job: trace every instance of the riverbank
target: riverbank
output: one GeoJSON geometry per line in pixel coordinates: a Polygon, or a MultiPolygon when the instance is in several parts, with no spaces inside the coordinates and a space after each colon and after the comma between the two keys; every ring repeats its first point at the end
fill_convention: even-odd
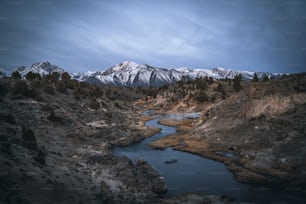
{"type": "MultiPolygon", "coordinates": [[[[198,134],[192,131],[194,129],[203,121],[201,117],[197,119],[178,120],[170,119],[163,119],[158,122],[162,124],[177,127],[177,132],[173,135],[168,136],[152,142],[150,145],[152,148],[163,149],[170,147],[176,150],[192,153],[207,158],[222,162],[226,165],[229,170],[232,171],[236,179],[241,182],[248,183],[279,183],[291,185],[304,185],[303,181],[305,181],[305,175],[292,175],[291,169],[277,166],[268,166],[270,165],[263,166],[264,162],[271,157],[272,151],[268,150],[260,152],[256,152],[250,148],[248,152],[244,151],[247,147],[245,147],[241,144],[234,145],[233,141],[225,142],[226,135],[218,134],[218,138],[214,135],[209,135],[207,131],[205,135],[198,134]],[[258,155],[266,155],[259,158],[258,155]]],[[[211,121],[207,121],[208,124],[211,121]]]]}
{"type": "Polygon", "coordinates": [[[134,123],[133,127],[131,129],[131,133],[124,137],[122,137],[112,143],[112,146],[127,146],[131,144],[136,143],[148,137],[150,137],[159,132],[160,132],[161,129],[156,127],[148,126],[145,125],[146,122],[155,118],[157,117],[155,116],[141,116],[134,118],[133,124],[134,123]]]}
{"type": "MultiPolygon", "coordinates": [[[[160,125],[157,118],[151,116],[151,120],[147,121],[146,125],[161,128],[161,132],[156,134],[152,137],[149,137],[139,142],[120,147],[118,146],[113,149],[113,154],[117,156],[125,156],[132,161],[145,161],[164,177],[168,187],[168,191],[165,195],[166,197],[161,199],[159,203],[204,203],[202,202],[211,203],[235,203],[233,198],[230,198],[226,196],[218,196],[220,195],[226,195],[226,191],[223,190],[224,187],[221,181],[224,177],[220,177],[216,179],[207,179],[205,172],[210,171],[211,166],[221,172],[226,170],[225,168],[221,163],[207,160],[191,154],[170,150],[162,151],[158,151],[148,148],[148,144],[155,139],[174,133],[176,129],[168,126],[160,125]],[[184,175],[184,172],[189,172],[196,169],[189,169],[188,167],[197,163],[197,168],[206,169],[206,171],[199,172],[197,171],[191,174],[196,176],[189,177],[189,174],[184,175]],[[216,194],[215,191],[209,191],[205,193],[199,189],[203,186],[214,186],[216,189],[219,195],[216,194]],[[175,157],[178,158],[178,162],[168,162],[171,161],[176,161],[175,157]],[[215,187],[215,182],[220,183],[215,187]],[[193,193],[185,194],[192,191],[193,193]],[[199,175],[201,179],[198,178],[199,175]]],[[[229,172],[227,172],[225,177],[234,185],[234,181],[229,172]]],[[[177,117],[170,115],[164,115],[160,118],[169,117],[177,117]]]]}

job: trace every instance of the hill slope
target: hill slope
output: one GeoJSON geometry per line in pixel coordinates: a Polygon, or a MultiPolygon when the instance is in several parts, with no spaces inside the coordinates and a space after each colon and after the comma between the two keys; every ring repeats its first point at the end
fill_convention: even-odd
{"type": "Polygon", "coordinates": [[[215,159],[223,162],[234,172],[237,179],[242,182],[267,183],[273,182],[291,183],[297,184],[301,183],[305,184],[306,158],[306,88],[306,74],[298,74],[281,79],[264,82],[242,82],[242,89],[238,92],[234,91],[232,87],[225,82],[215,81],[203,88],[197,89],[193,83],[182,83],[160,89],[151,97],[138,103],[161,112],[190,111],[201,112],[201,116],[198,120],[184,121],[160,121],[166,124],[178,125],[180,129],[177,135],[171,136],[152,143],[152,147],[165,148],[169,146],[184,151],[192,152],[206,157],[215,159]]]}
{"type": "Polygon", "coordinates": [[[88,84],[74,82],[74,90],[70,87],[63,89],[57,84],[68,84],[73,82],[58,80],[54,83],[46,77],[31,80],[7,79],[0,79],[0,164],[1,171],[0,178],[0,203],[127,203],[160,202],[157,195],[166,190],[165,181],[145,162],[133,163],[125,157],[117,157],[112,154],[111,147],[117,144],[128,144],[144,138],[157,130],[144,126],[139,112],[135,111],[132,102],[141,95],[128,89],[112,87],[98,87],[88,84]]]}

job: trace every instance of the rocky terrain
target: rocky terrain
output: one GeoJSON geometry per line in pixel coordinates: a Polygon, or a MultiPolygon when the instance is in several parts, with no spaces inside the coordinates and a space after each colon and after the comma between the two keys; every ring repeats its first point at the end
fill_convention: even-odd
{"type": "Polygon", "coordinates": [[[104,86],[100,87],[72,80],[67,73],[63,73],[60,79],[58,74],[54,74],[42,76],[30,73],[23,81],[18,73],[14,73],[11,78],[0,78],[0,193],[0,203],[233,203],[233,200],[225,196],[206,196],[187,194],[180,197],[170,198],[165,197],[167,186],[164,179],[145,160],[131,161],[125,157],[113,156],[112,147],[116,145],[121,146],[136,142],[159,131],[158,128],[144,126],[144,122],[153,117],[142,115],[144,109],[133,105],[134,101],[145,97],[142,93],[134,89],[110,87],[104,86]]]}
{"type": "Polygon", "coordinates": [[[156,88],[141,89],[105,86],[99,87],[71,79],[68,73],[63,72],[61,76],[54,73],[43,76],[33,73],[27,74],[23,81],[20,74],[14,72],[11,78],[1,78],[0,83],[0,187],[1,193],[0,202],[5,203],[215,203],[234,203],[234,200],[224,196],[187,194],[176,197],[166,197],[167,187],[165,180],[144,160],[131,161],[127,158],[113,155],[112,150],[113,146],[124,146],[134,143],[159,132],[158,128],[144,126],[146,122],[155,116],[143,116],[143,112],[150,109],[160,113],[193,112],[199,113],[199,118],[192,117],[181,120],[166,119],[158,121],[162,124],[178,127],[176,134],[153,142],[151,146],[155,148],[171,148],[196,154],[222,162],[232,171],[238,181],[249,183],[277,183],[301,191],[305,190],[306,173],[305,130],[306,118],[306,74],[286,76],[281,79],[268,79],[250,82],[244,82],[239,78],[223,80],[216,80],[206,77],[156,88]]]}
{"type": "MultiPolygon", "coordinates": [[[[133,162],[123,157],[116,157],[112,155],[111,149],[113,145],[137,141],[157,131],[144,126],[140,119],[141,113],[133,108],[132,103],[133,99],[131,92],[127,95],[128,90],[118,90],[106,87],[98,88],[94,86],[77,83],[72,89],[66,87],[64,92],[56,86],[60,81],[53,83],[44,79],[37,79],[22,81],[18,79],[7,79],[1,79],[0,126],[1,146],[0,163],[1,167],[0,184],[1,194],[0,203],[102,203],[117,203],[121,201],[135,203],[158,199],[158,195],[168,190],[164,181],[146,162],[133,162]],[[77,86],[83,86],[84,93],[77,96],[74,92],[77,86]],[[89,96],[91,92],[95,93],[93,97],[89,96]]],[[[132,95],[138,97],[136,93],[132,95]]]]}
{"type": "Polygon", "coordinates": [[[306,106],[306,74],[296,74],[281,79],[251,82],[240,82],[238,89],[233,86],[233,82],[217,81],[203,81],[177,84],[155,90],[152,96],[138,102],[149,109],[162,112],[201,112],[201,117],[197,119],[189,119],[180,121],[170,120],[161,120],[160,123],[179,127],[177,134],[154,141],[151,146],[157,148],[171,147],[178,150],[194,153],[209,158],[224,162],[229,169],[233,172],[237,180],[248,183],[280,183],[286,186],[293,186],[302,191],[306,181],[306,106]]]}

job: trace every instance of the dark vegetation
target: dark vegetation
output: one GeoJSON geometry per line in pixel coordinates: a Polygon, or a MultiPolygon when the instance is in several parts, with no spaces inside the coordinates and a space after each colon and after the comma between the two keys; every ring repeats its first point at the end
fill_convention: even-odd
{"type": "Polygon", "coordinates": [[[49,120],[54,123],[63,124],[64,122],[63,118],[60,116],[56,116],[54,111],[52,110],[51,109],[50,114],[47,118],[49,120]]]}
{"type": "MultiPolygon", "coordinates": [[[[29,72],[23,79],[18,71],[14,71],[11,78],[4,78],[0,79],[0,103],[5,102],[1,105],[8,104],[19,104],[17,108],[23,109],[31,106],[25,105],[31,101],[38,102],[42,111],[46,113],[45,119],[51,124],[57,126],[67,126],[71,122],[60,109],[67,102],[69,102],[69,109],[76,111],[83,112],[79,107],[79,104],[87,110],[89,108],[96,111],[110,109],[114,108],[119,109],[133,109],[133,106],[127,106],[128,103],[143,97],[144,90],[134,88],[130,88],[106,86],[98,86],[71,79],[70,75],[66,72],[61,75],[55,72],[49,75],[41,76],[37,73],[29,72]],[[61,102],[63,96],[66,98],[65,102],[61,102]]],[[[10,152],[11,143],[10,138],[6,133],[15,135],[19,132],[22,135],[20,144],[29,150],[37,152],[35,159],[38,163],[45,164],[44,160],[45,154],[42,148],[38,144],[36,136],[34,132],[37,128],[37,124],[29,124],[27,120],[35,120],[35,118],[27,118],[32,116],[26,116],[18,121],[13,113],[15,108],[3,106],[2,110],[0,110],[0,122],[9,125],[14,126],[22,124],[18,131],[18,128],[14,130],[9,127],[0,131],[1,151],[10,152]]],[[[111,120],[115,119],[115,114],[107,111],[103,114],[111,125],[111,120]]],[[[34,108],[29,111],[38,111],[34,108]]]]}
{"type": "MultiPolygon", "coordinates": [[[[71,79],[69,73],[54,73],[44,76],[31,72],[23,77],[18,72],[14,72],[11,78],[0,78],[0,170],[5,173],[0,175],[0,203],[102,203],[97,196],[104,196],[109,187],[101,190],[101,182],[95,184],[88,172],[98,170],[97,177],[101,175],[101,170],[108,168],[113,175],[117,174],[122,169],[126,169],[125,164],[117,163],[111,164],[117,158],[111,155],[106,161],[111,162],[106,168],[106,163],[94,168],[87,165],[86,169],[79,165],[87,162],[89,156],[98,150],[105,154],[111,154],[108,148],[118,140],[136,130],[131,128],[134,121],[132,116],[138,116],[131,111],[135,109],[132,104],[135,100],[144,97],[141,89],[109,86],[98,86],[71,79]],[[22,191],[12,191],[11,188],[22,188],[22,191]],[[91,126],[90,123],[102,125],[102,127],[91,126]],[[117,165],[116,173],[112,168],[117,165]],[[92,202],[93,196],[97,201],[92,202]],[[77,155],[77,159],[72,157],[77,155]],[[52,190],[43,190],[44,188],[52,190]]],[[[123,175],[114,179],[123,180],[130,183],[123,175]]],[[[144,181],[148,178],[136,178],[135,183],[140,179],[144,181]]],[[[134,183],[126,185],[135,186],[134,183]]],[[[146,191],[150,191],[149,187],[146,191]]],[[[109,203],[106,199],[105,203],[109,203]]],[[[121,203],[125,203],[122,199],[121,203]]]]}
{"type": "Polygon", "coordinates": [[[22,127],[22,134],[23,142],[25,146],[26,147],[30,149],[35,150],[37,149],[37,145],[36,138],[34,133],[30,128],[22,127]]]}
{"type": "Polygon", "coordinates": [[[189,103],[205,104],[206,103],[213,103],[219,100],[224,100],[234,91],[238,91],[241,89],[242,77],[238,76],[233,79],[229,79],[215,80],[210,77],[198,78],[194,80],[186,81],[180,81],[174,84],[168,85],[158,88],[153,88],[147,89],[145,93],[148,97],[155,98],[159,96],[166,99],[166,101],[174,104],[181,101],[188,104],[189,103]]]}
{"type": "Polygon", "coordinates": [[[25,77],[25,80],[21,79],[21,75],[18,71],[14,71],[10,79],[2,80],[0,83],[0,96],[5,95],[9,91],[12,99],[32,98],[38,100],[43,100],[42,93],[55,96],[59,94],[64,94],[73,95],[76,100],[83,99],[89,99],[92,108],[94,109],[98,108],[97,102],[94,105],[94,100],[99,97],[105,97],[113,101],[118,100],[124,100],[131,101],[135,99],[140,98],[147,91],[139,90],[136,88],[129,88],[109,86],[98,86],[79,81],[72,79],[70,75],[66,71],[61,75],[57,72],[47,75],[41,77],[38,73],[29,72],[25,77]],[[131,91],[136,94],[127,94],[131,91]]]}
{"type": "MultiPolygon", "coordinates": [[[[215,79],[208,77],[197,78],[193,80],[183,80],[176,83],[163,86],[158,88],[150,87],[145,89],[141,89],[141,92],[147,97],[143,100],[148,103],[154,101],[159,107],[169,111],[170,110],[177,111],[185,111],[187,107],[191,107],[206,106],[220,102],[225,101],[232,96],[243,93],[251,86],[256,84],[260,86],[265,87],[270,84],[281,83],[281,81],[291,80],[289,84],[295,84],[297,92],[301,92],[305,90],[303,82],[300,86],[296,84],[300,82],[301,74],[287,76],[285,75],[277,79],[271,78],[267,75],[263,75],[260,79],[255,72],[253,79],[247,81],[243,79],[242,75],[237,75],[232,78],[219,79],[215,79]],[[172,108],[176,108],[175,110],[172,108]]],[[[266,91],[271,89],[265,88],[266,91]]]]}

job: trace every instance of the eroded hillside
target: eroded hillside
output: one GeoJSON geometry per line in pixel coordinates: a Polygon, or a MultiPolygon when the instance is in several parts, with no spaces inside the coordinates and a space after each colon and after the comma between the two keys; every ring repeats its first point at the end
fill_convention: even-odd
{"type": "Polygon", "coordinates": [[[145,162],[134,163],[124,157],[116,157],[112,155],[111,148],[114,145],[128,144],[150,135],[158,130],[146,127],[142,121],[140,112],[133,107],[132,101],[143,96],[130,89],[110,87],[99,87],[71,80],[68,75],[63,75],[60,81],[58,75],[42,77],[35,75],[29,76],[27,80],[21,80],[18,74],[12,78],[5,78],[0,80],[0,135],[1,145],[0,164],[1,168],[0,183],[0,202],[6,203],[113,203],[126,202],[130,203],[145,202],[152,200],[159,200],[158,195],[166,190],[165,181],[145,162]]]}
{"type": "Polygon", "coordinates": [[[179,126],[179,130],[176,135],[170,136],[154,142],[150,145],[157,148],[164,148],[170,146],[176,149],[191,152],[224,162],[228,168],[232,170],[239,181],[255,183],[266,182],[276,182],[299,184],[305,184],[306,178],[306,151],[306,74],[297,74],[280,79],[255,82],[241,82],[238,90],[230,82],[220,81],[192,82],[173,85],[156,91],[153,96],[144,101],[138,103],[150,104],[146,107],[162,112],[195,111],[201,112],[201,118],[178,121],[159,121],[164,124],[179,126]],[[203,82],[207,86],[200,86],[203,82]]]}

